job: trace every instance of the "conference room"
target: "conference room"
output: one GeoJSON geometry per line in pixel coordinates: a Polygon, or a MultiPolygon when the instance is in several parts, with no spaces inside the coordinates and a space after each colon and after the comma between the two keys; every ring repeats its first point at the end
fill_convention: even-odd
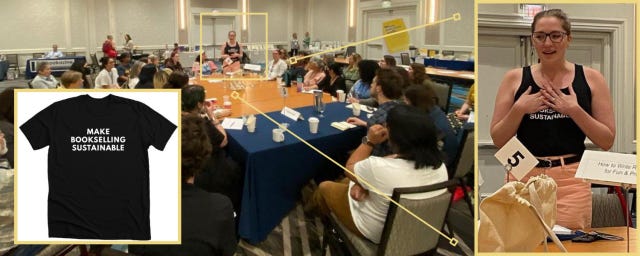
{"type": "MultiPolygon", "coordinates": [[[[170,255],[208,251],[203,255],[323,255],[416,254],[428,252],[450,255],[472,255],[474,248],[474,46],[474,5],[472,1],[415,0],[237,1],[175,0],[39,1],[7,1],[0,14],[20,26],[4,26],[0,32],[7,36],[0,47],[0,106],[15,94],[34,88],[40,93],[75,92],[79,94],[130,91],[143,92],[153,98],[156,92],[180,91],[182,113],[177,135],[181,137],[182,186],[181,229],[181,245],[160,245],[154,235],[164,224],[155,222],[152,205],[149,242],[92,238],[80,244],[70,240],[21,241],[9,235],[0,252],[10,255],[100,255],[170,255]],[[375,161],[391,167],[367,169],[364,164],[375,161]],[[209,211],[215,208],[232,209],[233,215],[209,211]],[[382,179],[385,170],[397,171],[387,179],[382,179]],[[343,203],[336,209],[330,196],[343,203]],[[43,11],[32,13],[34,6],[43,11]]],[[[14,137],[24,136],[14,121],[12,106],[3,108],[1,128],[10,150],[14,137]]],[[[1,156],[7,166],[6,177],[18,176],[19,166],[14,165],[12,151],[1,156]]],[[[3,193],[12,194],[12,182],[3,183],[3,193]]],[[[2,226],[2,234],[14,234],[12,225],[2,226]]]]}

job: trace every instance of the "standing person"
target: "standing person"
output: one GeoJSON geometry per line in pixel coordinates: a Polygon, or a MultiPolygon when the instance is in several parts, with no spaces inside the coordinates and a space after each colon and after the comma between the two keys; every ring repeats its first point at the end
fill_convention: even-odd
{"type": "Polygon", "coordinates": [[[221,57],[224,61],[223,62],[223,68],[224,72],[232,72],[236,71],[240,69],[240,60],[243,55],[242,47],[236,39],[236,31],[228,31],[228,40],[225,44],[221,46],[221,57]]]}
{"type": "Polygon", "coordinates": [[[51,73],[51,65],[47,62],[39,62],[37,68],[38,75],[31,81],[31,84],[34,89],[54,89],[58,86],[58,82],[56,79],[51,73]]]}
{"type": "MultiPolygon", "coordinates": [[[[539,64],[511,70],[506,73],[498,89],[490,131],[494,144],[501,149],[513,136],[517,137],[532,154],[542,161],[524,177],[524,181],[534,176],[544,173],[554,179],[558,185],[557,192],[557,224],[572,229],[587,229],[591,226],[592,203],[590,183],[574,177],[585,147],[584,141],[586,137],[603,150],[608,150],[612,147],[615,136],[615,124],[610,94],[607,84],[603,76],[596,70],[569,62],[565,58],[566,51],[572,39],[571,32],[571,24],[567,16],[562,10],[554,9],[540,12],[535,15],[531,27],[531,40],[539,58],[539,64]]],[[[511,174],[509,179],[514,180],[511,174]]]]}
{"type": "Polygon", "coordinates": [[[102,50],[104,54],[104,56],[115,59],[117,56],[116,45],[114,41],[113,40],[113,36],[111,35],[107,35],[107,39],[104,42],[102,46],[102,50]]]}
{"type": "Polygon", "coordinates": [[[52,51],[46,54],[46,55],[43,57],[48,59],[55,58],[59,58],[64,57],[64,56],[62,52],[58,50],[58,46],[57,44],[53,44],[52,47],[52,51]]]}
{"type": "Polygon", "coordinates": [[[287,65],[283,59],[281,57],[281,52],[277,49],[272,51],[272,55],[273,59],[269,64],[270,70],[269,68],[268,80],[276,80],[276,78],[281,77],[287,69],[287,65]]]}
{"type": "Polygon", "coordinates": [[[305,49],[309,49],[311,41],[310,35],[309,32],[305,32],[305,37],[303,41],[305,49]]]}
{"type": "Polygon", "coordinates": [[[126,33],[124,37],[125,41],[123,48],[124,51],[129,53],[132,54],[135,46],[130,35],[126,33]]]}
{"type": "Polygon", "coordinates": [[[181,51],[178,43],[174,43],[174,47],[172,51],[172,53],[179,53],[181,51]]]}
{"type": "Polygon", "coordinates": [[[299,41],[297,37],[297,33],[294,32],[292,35],[291,43],[290,44],[290,48],[291,50],[290,55],[293,56],[297,55],[300,45],[299,46],[299,41]]]}
{"type": "Polygon", "coordinates": [[[115,62],[113,58],[107,57],[102,57],[100,60],[101,66],[101,70],[98,75],[95,79],[95,89],[101,89],[120,88],[117,81],[118,77],[118,72],[115,66],[115,62]]]}

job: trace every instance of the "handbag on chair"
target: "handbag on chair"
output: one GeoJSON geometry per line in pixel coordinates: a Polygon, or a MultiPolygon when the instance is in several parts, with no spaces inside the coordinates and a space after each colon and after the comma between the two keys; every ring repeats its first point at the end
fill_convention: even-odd
{"type": "Polygon", "coordinates": [[[530,178],[526,184],[518,181],[509,182],[493,194],[482,201],[480,205],[480,216],[478,236],[478,246],[480,252],[531,252],[544,241],[546,250],[546,239],[548,235],[562,251],[566,252],[566,250],[551,228],[556,223],[556,194],[557,186],[554,180],[545,175],[541,175],[530,178]]]}

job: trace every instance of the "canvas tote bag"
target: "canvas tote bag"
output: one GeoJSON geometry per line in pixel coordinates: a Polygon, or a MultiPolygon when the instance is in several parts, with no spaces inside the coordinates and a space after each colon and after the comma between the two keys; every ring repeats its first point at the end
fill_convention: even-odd
{"type": "Polygon", "coordinates": [[[480,216],[478,238],[479,252],[531,252],[544,241],[546,250],[546,237],[550,236],[554,242],[562,251],[567,252],[560,241],[550,228],[556,223],[556,184],[554,180],[543,174],[529,179],[526,184],[518,181],[509,182],[492,195],[484,199],[480,205],[480,216]]]}

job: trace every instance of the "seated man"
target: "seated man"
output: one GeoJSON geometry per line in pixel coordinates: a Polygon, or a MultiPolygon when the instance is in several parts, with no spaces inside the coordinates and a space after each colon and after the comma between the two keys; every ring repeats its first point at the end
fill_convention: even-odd
{"type": "MultiPolygon", "coordinates": [[[[319,184],[319,188],[313,195],[310,205],[304,207],[309,210],[315,207],[324,215],[333,212],[341,223],[345,225],[351,232],[377,243],[380,241],[390,202],[381,195],[369,191],[374,187],[386,195],[390,197],[394,188],[423,186],[442,182],[448,180],[448,174],[440,152],[437,146],[436,130],[426,113],[411,106],[399,105],[389,111],[386,121],[386,127],[378,124],[371,126],[363,142],[353,153],[347,162],[346,168],[357,175],[345,173],[347,177],[340,182],[326,181],[319,184]],[[392,154],[385,157],[370,156],[374,146],[387,141],[392,145],[392,154]],[[367,180],[369,185],[362,181],[367,180]]],[[[411,196],[415,199],[424,199],[442,194],[445,189],[411,196]]]]}
{"type": "Polygon", "coordinates": [[[52,51],[48,53],[43,57],[48,59],[52,58],[59,58],[64,57],[63,53],[59,51],[58,50],[58,46],[57,44],[53,44],[52,49],[52,51]]]}
{"type": "Polygon", "coordinates": [[[37,68],[38,75],[31,81],[31,84],[34,89],[55,89],[59,83],[56,79],[51,73],[51,68],[49,62],[39,62],[37,68]]]}
{"type": "Polygon", "coordinates": [[[183,114],[182,121],[182,147],[182,195],[182,244],[178,245],[129,245],[129,252],[142,256],[151,255],[155,256],[184,255],[198,256],[221,255],[234,255],[237,245],[233,208],[230,199],[220,194],[207,192],[194,185],[194,178],[202,169],[212,149],[205,127],[205,121],[197,115],[189,114],[183,114]]]}
{"type": "MultiPolygon", "coordinates": [[[[366,122],[357,117],[349,117],[346,121],[354,125],[371,127],[376,124],[384,124],[386,121],[388,111],[393,108],[399,105],[399,100],[402,95],[402,91],[401,87],[402,81],[402,77],[395,71],[391,69],[379,69],[372,81],[370,87],[370,94],[372,98],[375,98],[379,105],[378,109],[374,111],[372,116],[366,122]]],[[[391,151],[389,145],[385,143],[375,146],[373,153],[374,156],[387,156],[391,151]]]]}

